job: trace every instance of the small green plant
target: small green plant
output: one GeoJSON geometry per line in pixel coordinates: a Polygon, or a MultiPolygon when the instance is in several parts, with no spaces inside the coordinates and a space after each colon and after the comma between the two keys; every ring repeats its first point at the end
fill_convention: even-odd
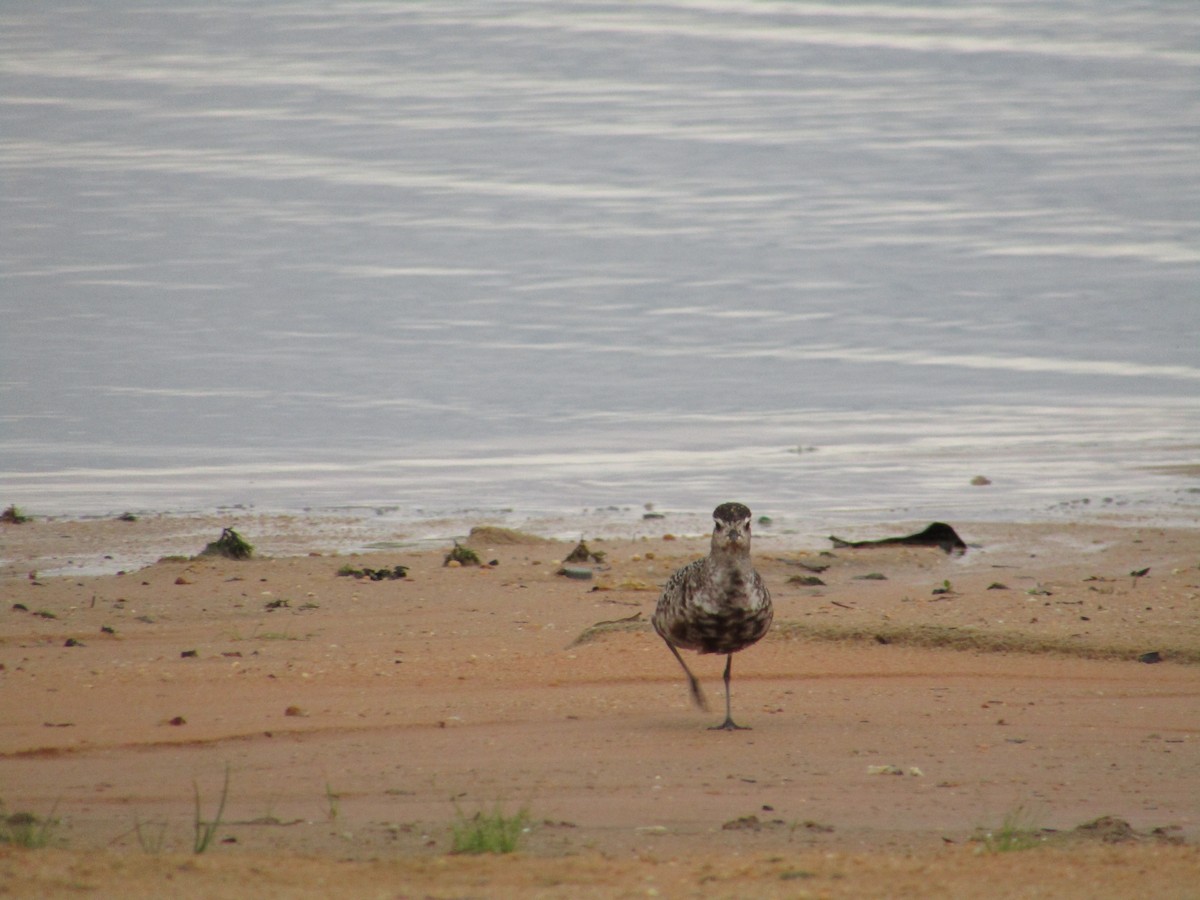
{"type": "Polygon", "coordinates": [[[220,556],[231,559],[242,560],[251,558],[253,551],[253,546],[249,543],[231,527],[223,529],[220,537],[215,541],[209,543],[201,553],[201,556],[220,556]]]}
{"type": "Polygon", "coordinates": [[[456,563],[463,566],[470,565],[481,565],[481,561],[477,553],[473,550],[467,547],[462,546],[456,541],[453,548],[445,557],[443,565],[447,566],[452,562],[456,563]]]}
{"type": "Polygon", "coordinates": [[[329,782],[325,783],[325,793],[328,806],[328,818],[330,823],[336,823],[340,814],[340,803],[341,795],[333,791],[329,782]]]}
{"type": "Polygon", "coordinates": [[[1023,803],[1005,814],[999,827],[994,829],[979,829],[982,833],[977,838],[987,852],[996,853],[1010,852],[1030,849],[1043,843],[1039,828],[1035,824],[1035,816],[1023,803]]]}
{"type": "Polygon", "coordinates": [[[209,848],[216,833],[220,826],[228,795],[230,770],[228,762],[225,767],[224,781],[216,814],[212,821],[206,822],[201,817],[201,798],[198,785],[194,780],[194,844],[193,849],[195,854],[202,854],[209,848]]]}
{"type": "Polygon", "coordinates": [[[30,521],[30,517],[22,512],[16,505],[9,505],[0,515],[0,522],[12,524],[23,524],[30,521]]]}
{"type": "Polygon", "coordinates": [[[510,853],[516,850],[529,818],[528,810],[522,809],[512,816],[505,816],[498,806],[491,813],[477,812],[469,818],[456,808],[457,819],[452,826],[452,852],[456,854],[510,853]]]}
{"type": "Polygon", "coordinates": [[[5,814],[2,803],[0,803],[0,844],[22,847],[28,849],[41,849],[49,844],[59,823],[54,814],[58,806],[57,801],[48,816],[39,818],[32,813],[24,811],[5,814]]]}
{"type": "Polygon", "coordinates": [[[143,822],[139,817],[135,819],[134,831],[140,847],[147,854],[156,855],[162,852],[168,823],[164,821],[152,822],[143,822]]]}

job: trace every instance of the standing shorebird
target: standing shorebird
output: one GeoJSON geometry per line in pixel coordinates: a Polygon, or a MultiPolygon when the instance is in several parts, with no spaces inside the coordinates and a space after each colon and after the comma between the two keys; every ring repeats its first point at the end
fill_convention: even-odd
{"type": "Polygon", "coordinates": [[[754,644],[766,634],[774,617],[769,590],[753,567],[750,555],[750,509],[741,503],[729,502],[718,506],[713,512],[714,526],[710,554],[677,570],[666,583],[652,620],[656,632],[661,636],[684,670],[694,702],[702,709],[708,708],[699,683],[684,661],[677,648],[727,655],[724,676],[726,699],[726,720],[711,730],[743,730],[731,718],[730,686],[732,654],[754,644]]]}

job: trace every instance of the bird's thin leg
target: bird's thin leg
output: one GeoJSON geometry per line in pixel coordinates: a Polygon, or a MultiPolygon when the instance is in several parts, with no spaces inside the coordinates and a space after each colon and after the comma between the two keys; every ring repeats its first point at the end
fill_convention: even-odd
{"type": "Polygon", "coordinates": [[[725,730],[729,731],[740,730],[751,730],[746,726],[740,726],[733,722],[731,715],[731,700],[730,691],[731,671],[732,653],[727,655],[727,663],[724,672],[724,678],[726,698],[726,717],[724,722],[718,726],[714,726],[709,730],[725,730]]]}
{"type": "Polygon", "coordinates": [[[687,677],[691,696],[694,703],[701,709],[707,711],[708,705],[705,698],[698,681],[690,670],[674,645],[664,639],[664,641],[682,667],[687,677]]]}

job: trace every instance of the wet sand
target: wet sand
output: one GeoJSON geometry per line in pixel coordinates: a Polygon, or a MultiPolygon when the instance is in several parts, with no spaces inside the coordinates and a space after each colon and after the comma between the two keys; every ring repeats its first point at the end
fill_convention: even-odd
{"type": "MultiPolygon", "coordinates": [[[[795,546],[785,537],[755,537],[755,558],[776,599],[776,626],[768,639],[734,657],[733,710],[750,732],[711,732],[723,700],[720,657],[690,657],[714,709],[691,708],[680,669],[646,623],[666,575],[707,549],[704,535],[587,541],[605,556],[588,581],[557,575],[570,543],[500,543],[501,534],[472,541],[485,566],[443,567],[444,548],[337,555],[335,539],[299,519],[42,521],[5,526],[0,646],[0,794],[5,810],[58,819],[48,850],[0,850],[0,885],[14,895],[229,896],[320,896],[988,896],[1042,893],[1055,896],[1193,896],[1200,879],[1200,724],[1200,532],[1135,526],[979,524],[958,528],[972,549],[958,557],[931,548],[795,546]],[[528,816],[519,852],[510,858],[451,855],[455,820],[494,811],[528,816]],[[88,576],[61,569],[64,559],[170,544],[164,533],[179,534],[178,556],[121,574],[88,576]],[[244,561],[190,557],[227,524],[275,555],[244,561]],[[227,768],[230,786],[221,824],[206,854],[192,854],[197,790],[202,818],[213,818],[227,768]],[[1031,835],[1036,849],[996,853],[1005,823],[1031,835]],[[408,566],[406,578],[376,581],[337,574],[342,567],[389,569],[408,566]]],[[[881,527],[842,537],[884,537],[881,527]]]]}

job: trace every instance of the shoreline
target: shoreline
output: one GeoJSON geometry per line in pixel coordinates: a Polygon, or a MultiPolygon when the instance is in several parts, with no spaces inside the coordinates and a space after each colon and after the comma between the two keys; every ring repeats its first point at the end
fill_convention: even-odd
{"type": "MultiPolygon", "coordinates": [[[[31,514],[24,524],[0,523],[0,573],[10,573],[22,567],[52,575],[103,575],[139,569],[167,556],[195,556],[226,527],[234,527],[266,557],[302,556],[314,552],[333,554],[367,553],[381,549],[427,550],[466,539],[475,526],[494,526],[517,529],[549,540],[655,540],[666,534],[684,538],[707,535],[712,525],[707,511],[657,510],[650,504],[615,506],[567,512],[465,509],[433,515],[417,510],[404,514],[399,506],[288,510],[260,510],[240,506],[205,510],[151,511],[97,514],[31,514]]],[[[941,519],[959,528],[970,544],[973,530],[1031,528],[1069,531],[1078,527],[1187,529],[1197,521],[1188,509],[1139,509],[1121,505],[1092,505],[1087,500],[1060,504],[1021,516],[964,515],[941,519]]],[[[870,519],[837,514],[822,523],[817,516],[757,516],[755,536],[785,550],[830,550],[829,533],[858,540],[872,540],[920,530],[931,520],[913,517],[908,511],[896,510],[870,519]]]]}

